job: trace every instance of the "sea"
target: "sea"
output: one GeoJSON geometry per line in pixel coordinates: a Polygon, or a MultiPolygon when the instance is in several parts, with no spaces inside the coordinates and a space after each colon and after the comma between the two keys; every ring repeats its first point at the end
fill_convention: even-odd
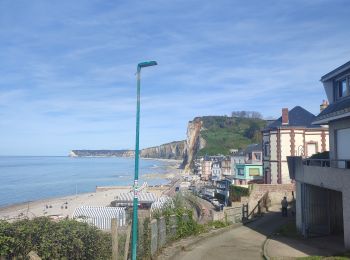
{"type": "MultiPolygon", "coordinates": [[[[96,186],[115,186],[132,185],[134,177],[134,158],[102,157],[84,157],[50,156],[0,156],[0,207],[42,199],[71,195],[95,191],[96,186]]],[[[140,186],[145,180],[150,185],[161,185],[169,182],[161,176],[168,168],[170,163],[166,161],[156,160],[148,160],[140,159],[140,171],[139,182],[140,186]],[[145,174],[152,174],[156,174],[156,178],[146,178],[145,174]]]]}

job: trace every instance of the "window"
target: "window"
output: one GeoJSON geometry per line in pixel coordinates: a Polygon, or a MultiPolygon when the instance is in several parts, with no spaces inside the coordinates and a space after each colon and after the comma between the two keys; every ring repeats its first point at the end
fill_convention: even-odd
{"type": "Polygon", "coordinates": [[[338,82],[338,97],[345,97],[347,94],[347,84],[346,79],[346,78],[339,81],[338,82]]]}
{"type": "Polygon", "coordinates": [[[317,143],[307,143],[307,155],[308,157],[312,156],[312,155],[317,153],[317,143]]]}
{"type": "Polygon", "coordinates": [[[255,159],[255,160],[260,161],[261,161],[261,153],[254,153],[255,159]]]}
{"type": "Polygon", "coordinates": [[[270,154],[270,149],[269,142],[268,142],[264,144],[264,156],[269,156],[270,154]]]}
{"type": "Polygon", "coordinates": [[[260,169],[258,168],[250,168],[249,171],[249,176],[259,176],[260,174],[260,169]]]}
{"type": "Polygon", "coordinates": [[[238,175],[244,176],[244,169],[242,168],[238,168],[238,175]]]}

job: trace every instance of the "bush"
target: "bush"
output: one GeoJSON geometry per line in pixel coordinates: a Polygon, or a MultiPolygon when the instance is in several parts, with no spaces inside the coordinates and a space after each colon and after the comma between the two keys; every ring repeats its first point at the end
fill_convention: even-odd
{"type": "Polygon", "coordinates": [[[42,259],[107,259],[111,258],[111,238],[110,234],[104,233],[96,228],[84,223],[78,222],[74,220],[65,220],[58,222],[54,222],[45,216],[31,220],[22,220],[11,223],[4,221],[0,221],[0,255],[11,259],[14,257],[25,258],[28,253],[32,250],[36,251],[42,259]]]}
{"type": "Polygon", "coordinates": [[[329,151],[323,151],[325,152],[313,154],[310,158],[311,159],[329,159],[329,151]]]}
{"type": "Polygon", "coordinates": [[[244,187],[242,187],[231,185],[230,188],[230,201],[240,201],[242,196],[249,196],[249,189],[244,187]]]}
{"type": "Polygon", "coordinates": [[[221,228],[225,227],[229,225],[228,223],[224,221],[216,220],[217,221],[213,221],[207,224],[210,226],[216,228],[221,228]]]}

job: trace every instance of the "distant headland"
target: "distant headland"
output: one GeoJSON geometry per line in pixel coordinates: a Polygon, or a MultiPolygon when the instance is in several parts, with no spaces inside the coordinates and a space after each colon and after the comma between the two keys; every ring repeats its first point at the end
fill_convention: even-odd
{"type": "Polygon", "coordinates": [[[71,150],[69,154],[70,157],[134,157],[135,153],[134,150],[71,150]]]}

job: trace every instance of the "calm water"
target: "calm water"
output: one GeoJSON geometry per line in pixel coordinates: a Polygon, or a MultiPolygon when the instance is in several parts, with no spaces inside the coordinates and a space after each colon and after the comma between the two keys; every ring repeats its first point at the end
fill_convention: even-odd
{"type": "MultiPolygon", "coordinates": [[[[0,157],[0,181],[1,185],[0,192],[0,206],[40,199],[60,196],[71,195],[78,193],[90,192],[94,191],[96,186],[125,185],[132,185],[133,181],[134,165],[134,158],[81,158],[59,157],[0,157]]],[[[161,161],[151,160],[140,160],[140,178],[142,181],[142,174],[153,173],[163,173],[169,163],[161,161]]],[[[149,185],[162,184],[167,182],[165,179],[147,179],[149,185]]]]}

